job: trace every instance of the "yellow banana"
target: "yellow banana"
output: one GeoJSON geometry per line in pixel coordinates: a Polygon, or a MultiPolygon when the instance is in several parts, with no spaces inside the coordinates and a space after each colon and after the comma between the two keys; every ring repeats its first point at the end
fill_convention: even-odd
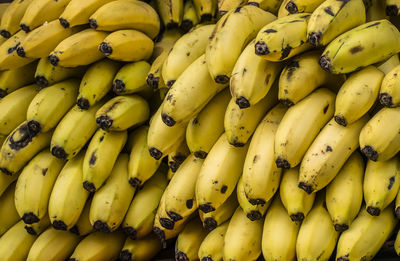
{"type": "Polygon", "coordinates": [[[8,94],[22,87],[34,82],[34,73],[36,68],[37,62],[33,62],[18,68],[0,72],[0,98],[4,97],[8,94]]]}
{"type": "Polygon", "coordinates": [[[197,217],[187,223],[184,228],[179,234],[176,241],[175,246],[175,256],[176,260],[198,260],[198,254],[200,246],[203,240],[207,236],[207,231],[203,228],[201,220],[197,217]]]}
{"type": "Polygon", "coordinates": [[[117,73],[114,78],[113,83],[113,91],[118,95],[124,95],[132,93],[135,93],[147,90],[151,90],[149,86],[146,83],[146,78],[149,71],[152,66],[145,61],[140,61],[138,62],[128,63],[121,68],[117,73]]]}
{"type": "Polygon", "coordinates": [[[385,76],[392,70],[399,65],[400,65],[400,62],[398,54],[396,54],[394,55],[383,62],[379,63],[378,62],[377,68],[385,74],[385,76]]]}
{"type": "Polygon", "coordinates": [[[400,256],[400,234],[398,231],[397,234],[396,239],[394,245],[395,251],[398,256],[400,256]]]}
{"type": "MultiPolygon", "coordinates": [[[[237,208],[238,206],[238,197],[236,193],[232,193],[226,201],[214,211],[206,213],[199,212],[199,214],[202,214],[201,218],[202,218],[203,225],[207,230],[211,231],[215,229],[222,224],[223,224],[227,223],[225,222],[230,219],[237,208]]],[[[222,250],[221,253],[222,255],[222,250]]]]}
{"type": "Polygon", "coordinates": [[[398,82],[396,77],[400,71],[400,64],[392,69],[387,73],[383,79],[381,87],[379,91],[379,97],[380,103],[386,107],[398,107],[400,104],[400,94],[398,82]]]}
{"type": "Polygon", "coordinates": [[[196,12],[200,19],[200,23],[204,23],[207,22],[212,21],[216,14],[218,2],[217,0],[193,0],[193,3],[196,9],[196,12]]]}
{"type": "Polygon", "coordinates": [[[16,49],[27,35],[23,30],[20,30],[11,37],[7,39],[0,37],[0,41],[4,41],[0,46],[0,70],[9,70],[18,68],[28,64],[34,61],[36,59],[28,58],[23,58],[17,55],[16,49]]]}
{"type": "Polygon", "coordinates": [[[291,14],[302,13],[309,12],[307,13],[312,13],[320,4],[324,2],[324,0],[290,0],[286,5],[285,7],[288,11],[291,14]]]}
{"type": "Polygon", "coordinates": [[[180,26],[180,27],[184,33],[187,33],[188,32],[195,26],[199,23],[199,18],[196,12],[195,6],[194,5],[192,1],[186,1],[184,4],[183,15],[182,22],[180,26]]]}
{"type": "Polygon", "coordinates": [[[180,166],[191,153],[192,152],[190,152],[185,140],[182,140],[180,144],[168,155],[168,164],[169,168],[172,172],[176,172],[180,166]]]}
{"type": "Polygon", "coordinates": [[[276,15],[277,15],[279,8],[281,5],[283,1],[281,0],[249,0],[248,3],[248,4],[257,6],[258,7],[264,10],[272,13],[276,15]]]}
{"type": "Polygon", "coordinates": [[[230,11],[233,10],[234,10],[239,7],[241,7],[247,4],[247,0],[218,0],[218,17],[220,18],[230,11]]]}
{"type": "Polygon", "coordinates": [[[167,29],[178,27],[182,24],[184,5],[184,1],[182,0],[156,0],[156,3],[160,17],[164,25],[167,29]]]}
{"type": "Polygon", "coordinates": [[[224,238],[226,234],[227,228],[228,230],[229,221],[228,221],[216,227],[213,231],[212,231],[208,233],[206,237],[203,240],[201,244],[198,252],[198,256],[199,260],[204,261],[222,261],[223,259],[223,250],[224,238]]]}
{"type": "Polygon", "coordinates": [[[0,20],[1,18],[4,14],[7,9],[11,3],[12,2],[6,1],[8,2],[0,3],[0,20]]]}
{"type": "Polygon", "coordinates": [[[76,224],[69,230],[70,232],[80,236],[84,236],[94,231],[94,229],[91,223],[89,218],[92,199],[93,198],[89,198],[85,204],[84,208],[76,224]]]}
{"type": "Polygon", "coordinates": [[[168,56],[169,52],[172,48],[172,47],[167,50],[163,51],[161,54],[156,57],[151,65],[150,69],[147,76],[146,81],[147,85],[154,89],[158,89],[167,88],[166,84],[162,76],[162,71],[163,65],[168,56]]]}
{"type": "Polygon", "coordinates": [[[277,17],[278,19],[286,16],[290,15],[290,14],[286,8],[287,3],[291,0],[283,0],[281,3],[279,8],[278,11],[277,17]]]}
{"type": "Polygon", "coordinates": [[[128,238],[126,240],[120,254],[120,261],[137,260],[152,260],[158,253],[161,249],[161,243],[158,237],[153,234],[149,234],[143,238],[135,240],[128,238]]]}
{"type": "MultiPolygon", "coordinates": [[[[15,207],[15,183],[11,184],[0,197],[0,236],[2,235],[20,220],[20,217],[15,207]]],[[[4,173],[0,175],[4,176],[4,173]]]]}
{"type": "Polygon", "coordinates": [[[35,1],[31,0],[25,0],[21,1],[14,1],[8,6],[3,15],[1,18],[0,27],[0,35],[4,37],[5,38],[9,38],[17,32],[20,28],[20,22],[23,17],[25,12],[30,4],[35,1]]]}
{"type": "Polygon", "coordinates": [[[174,29],[164,30],[164,32],[159,34],[154,40],[154,48],[151,61],[152,60],[153,60],[157,57],[162,53],[165,52],[169,52],[175,43],[182,35],[182,31],[176,28],[172,28],[174,29]]]}
{"type": "Polygon", "coordinates": [[[26,224],[24,228],[25,228],[26,232],[33,235],[39,235],[48,228],[50,227],[50,220],[48,215],[46,212],[46,215],[38,222],[31,224],[26,224]]]}
{"type": "Polygon", "coordinates": [[[366,8],[366,22],[367,22],[384,19],[389,19],[389,18],[386,13],[386,1],[384,0],[374,0],[366,2],[369,4],[365,4],[366,8]]]}
{"type": "Polygon", "coordinates": [[[0,172],[0,196],[2,196],[7,189],[18,177],[20,173],[17,173],[12,176],[6,175],[3,174],[5,173],[0,172]]]}

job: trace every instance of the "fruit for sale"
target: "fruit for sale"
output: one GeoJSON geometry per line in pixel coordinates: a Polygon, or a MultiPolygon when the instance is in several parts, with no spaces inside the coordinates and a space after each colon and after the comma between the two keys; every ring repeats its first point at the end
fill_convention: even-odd
{"type": "Polygon", "coordinates": [[[117,73],[114,78],[113,83],[113,91],[118,95],[124,95],[128,94],[135,93],[147,90],[151,90],[149,86],[146,83],[146,78],[149,71],[152,66],[145,61],[140,61],[138,62],[128,63],[121,68],[117,73]]]}
{"type": "Polygon", "coordinates": [[[201,243],[200,248],[199,246],[198,256],[199,260],[205,261],[206,260],[223,260],[223,248],[224,240],[229,223],[229,221],[228,221],[216,227],[213,231],[212,231],[208,233],[201,243]]]}
{"type": "Polygon", "coordinates": [[[120,256],[120,261],[137,260],[150,260],[154,258],[158,253],[161,249],[161,243],[158,237],[154,234],[150,234],[145,237],[140,239],[133,240],[129,238],[127,238],[121,251],[120,256]]]}
{"type": "Polygon", "coordinates": [[[200,246],[203,240],[207,236],[207,231],[203,228],[201,220],[197,217],[187,223],[184,228],[179,234],[176,241],[175,248],[175,256],[176,260],[197,260],[200,246]]]}
{"type": "Polygon", "coordinates": [[[20,28],[20,22],[24,15],[29,5],[33,2],[35,1],[32,0],[26,0],[22,1],[14,1],[9,5],[1,18],[0,27],[0,35],[5,38],[9,38],[17,32],[20,28]]]}
{"type": "MultiPolygon", "coordinates": [[[[2,235],[20,220],[20,217],[15,207],[15,183],[11,184],[0,197],[0,236],[2,235]]],[[[0,175],[4,176],[6,175],[2,174],[0,175]]]]}
{"type": "Polygon", "coordinates": [[[4,97],[8,94],[22,87],[34,82],[34,78],[33,78],[37,63],[36,62],[32,62],[28,64],[18,68],[0,72],[0,98],[4,97]]]}
{"type": "MultiPolygon", "coordinates": [[[[236,193],[232,193],[226,201],[214,211],[206,213],[199,212],[199,214],[203,222],[203,228],[204,226],[207,230],[211,231],[215,229],[222,224],[223,224],[227,223],[225,222],[230,219],[237,208],[238,206],[238,197],[236,193]]],[[[221,255],[222,253],[222,248],[221,250],[221,255]]]]}

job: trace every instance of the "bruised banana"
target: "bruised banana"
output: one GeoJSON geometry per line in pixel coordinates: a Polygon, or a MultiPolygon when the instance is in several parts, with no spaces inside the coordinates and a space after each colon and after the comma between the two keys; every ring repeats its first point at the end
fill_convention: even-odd
{"type": "Polygon", "coordinates": [[[150,234],[142,238],[134,240],[129,238],[127,238],[121,251],[119,260],[152,260],[158,253],[161,249],[161,243],[158,237],[154,234],[150,234]]]}
{"type": "Polygon", "coordinates": [[[22,87],[34,82],[34,78],[33,78],[37,63],[36,62],[32,62],[28,64],[18,68],[0,72],[0,98],[4,97],[8,94],[22,87]]]}
{"type": "Polygon", "coordinates": [[[123,95],[140,92],[148,90],[152,91],[150,87],[146,83],[146,77],[149,72],[151,65],[145,61],[140,61],[138,62],[129,63],[120,68],[120,69],[117,73],[114,78],[112,87],[114,92],[118,95],[123,95]]]}
{"type": "MultiPolygon", "coordinates": [[[[0,70],[9,70],[18,68],[28,64],[36,60],[32,58],[23,58],[17,55],[16,49],[27,35],[24,31],[20,30],[8,39],[4,40],[4,41],[0,46],[0,70]]],[[[0,38],[0,40],[3,39],[5,38],[0,38]]]]}
{"type": "Polygon", "coordinates": [[[238,199],[237,193],[232,193],[226,201],[214,211],[212,212],[207,213],[203,213],[201,217],[202,218],[203,226],[209,231],[211,231],[215,229],[219,226],[226,223],[232,216],[238,206],[238,199]]]}
{"type": "Polygon", "coordinates": [[[229,221],[228,221],[216,227],[213,231],[212,231],[208,233],[206,237],[203,240],[199,248],[198,255],[199,260],[204,261],[213,260],[217,261],[218,260],[223,260],[223,251],[224,238],[226,234],[227,228],[228,230],[229,221]]]}
{"type": "Polygon", "coordinates": [[[198,252],[201,244],[203,240],[207,235],[207,231],[203,227],[200,218],[196,217],[185,225],[185,227],[179,234],[176,241],[175,246],[175,256],[176,260],[198,260],[198,252]]]}
{"type": "Polygon", "coordinates": [[[8,6],[3,15],[1,18],[0,27],[0,35],[5,38],[9,38],[17,32],[20,28],[20,21],[23,17],[28,7],[35,0],[25,0],[23,1],[14,1],[8,6]]]}
{"type": "Polygon", "coordinates": [[[387,73],[383,79],[382,84],[379,91],[379,99],[380,103],[386,107],[399,107],[400,105],[400,91],[398,90],[400,87],[398,84],[398,80],[397,75],[399,75],[400,71],[400,64],[392,69],[387,73]]]}

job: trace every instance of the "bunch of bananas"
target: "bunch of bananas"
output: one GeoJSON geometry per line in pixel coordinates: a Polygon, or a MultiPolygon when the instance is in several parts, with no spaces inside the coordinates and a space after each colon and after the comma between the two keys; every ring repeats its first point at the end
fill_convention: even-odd
{"type": "Polygon", "coordinates": [[[190,261],[245,260],[328,261],[370,261],[381,251],[390,251],[390,245],[400,257],[400,233],[397,226],[400,218],[400,124],[400,0],[324,0],[152,0],[148,3],[136,0],[15,0],[0,5],[0,260],[61,261],[151,260],[163,249],[175,246],[175,259],[190,261]]]}

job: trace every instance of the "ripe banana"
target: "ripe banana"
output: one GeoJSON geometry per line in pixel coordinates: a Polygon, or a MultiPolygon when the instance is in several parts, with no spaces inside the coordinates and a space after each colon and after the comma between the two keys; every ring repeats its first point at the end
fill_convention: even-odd
{"type": "Polygon", "coordinates": [[[200,246],[203,240],[207,236],[207,231],[203,228],[201,220],[197,217],[187,223],[184,228],[179,234],[176,241],[175,246],[175,260],[198,260],[198,254],[200,246]]]}
{"type": "Polygon", "coordinates": [[[287,169],[295,167],[300,164],[308,149],[321,130],[332,117],[334,113],[335,94],[326,88],[322,88],[316,90],[298,103],[287,110],[280,123],[275,135],[275,160],[277,167],[287,169]]]}
{"type": "Polygon", "coordinates": [[[90,219],[91,223],[96,230],[101,232],[108,233],[115,231],[119,227],[123,220],[131,202],[136,189],[131,186],[127,181],[128,175],[128,164],[129,156],[126,154],[120,154],[109,177],[103,186],[94,194],[90,210],[90,219]]]}
{"type": "Polygon", "coordinates": [[[18,68],[0,72],[0,98],[4,97],[8,94],[22,87],[34,82],[34,78],[33,78],[37,63],[36,62],[32,62],[28,64],[18,68]]]}
{"type": "Polygon", "coordinates": [[[375,216],[379,216],[382,211],[390,204],[394,201],[398,193],[400,186],[400,163],[398,158],[395,157],[389,160],[374,162],[369,160],[367,164],[365,174],[363,186],[364,195],[367,211],[370,215],[375,216]]]}
{"type": "Polygon", "coordinates": [[[281,178],[282,169],[278,168],[275,163],[274,148],[274,141],[275,135],[282,118],[286,112],[287,109],[281,104],[279,104],[270,110],[257,127],[250,143],[243,169],[243,185],[246,197],[251,204],[256,205],[266,204],[278,190],[281,178]]]}
{"type": "Polygon", "coordinates": [[[22,1],[14,1],[8,6],[3,15],[1,18],[0,27],[0,35],[5,38],[9,38],[17,32],[20,28],[20,21],[23,17],[26,10],[31,3],[35,1],[31,0],[24,0],[22,1]]]}
{"type": "Polygon", "coordinates": [[[288,11],[290,14],[303,13],[313,13],[316,8],[322,3],[325,1],[323,0],[290,0],[286,5],[285,7],[288,11]]]}
{"type": "Polygon", "coordinates": [[[82,186],[82,168],[84,157],[84,153],[82,152],[74,158],[67,162],[56,179],[49,199],[48,210],[51,223],[54,228],[58,230],[68,230],[75,226],[79,219],[83,210],[89,194],[82,186]]]}
{"type": "Polygon", "coordinates": [[[122,224],[123,229],[125,233],[130,239],[134,240],[141,239],[145,237],[150,234],[152,230],[156,212],[162,196],[167,185],[167,179],[165,173],[159,170],[155,175],[146,182],[141,190],[139,190],[132,201],[122,224]]]}
{"type": "Polygon", "coordinates": [[[149,86],[146,83],[146,78],[149,71],[152,66],[145,61],[140,61],[138,62],[128,63],[121,68],[117,73],[114,78],[113,83],[113,91],[118,95],[124,95],[132,93],[135,93],[147,90],[151,90],[149,86]]]}
{"type": "Polygon", "coordinates": [[[27,122],[28,121],[24,121],[9,135],[3,144],[0,151],[0,171],[7,175],[18,175],[17,172],[22,169],[25,164],[29,161],[40,151],[45,148],[49,146],[52,135],[52,132],[34,134],[33,136],[28,127],[27,122]]]}
{"type": "Polygon", "coordinates": [[[95,260],[117,260],[117,259],[125,241],[125,237],[122,231],[114,231],[116,232],[108,233],[96,232],[92,233],[86,237],[78,244],[73,253],[70,257],[69,261],[95,260]]]}
{"type": "MultiPolygon", "coordinates": [[[[199,216],[201,213],[202,222],[203,220],[203,225],[207,230],[211,231],[215,229],[222,224],[223,224],[227,223],[225,222],[230,219],[237,208],[238,206],[238,197],[236,193],[232,193],[225,202],[214,211],[206,213],[199,212],[199,216]]],[[[222,250],[221,253],[222,255],[222,250]]]]}
{"type": "Polygon", "coordinates": [[[400,112],[400,108],[383,108],[373,116],[365,125],[362,129],[359,137],[361,152],[369,159],[373,161],[384,161],[393,157],[400,149],[400,135],[399,131],[400,127],[400,120],[398,116],[400,112]]]}
{"type": "Polygon", "coordinates": [[[394,215],[391,207],[388,207],[383,211],[379,217],[374,217],[368,214],[364,207],[363,208],[348,230],[342,233],[337,246],[336,260],[340,261],[357,260],[362,260],[368,261],[372,260],[382,246],[393,232],[398,222],[394,215]]]}
{"type": "MultiPolygon", "coordinates": [[[[338,36],[347,31],[366,22],[366,13],[364,4],[362,0],[348,1],[344,2],[339,0],[328,0],[326,1],[319,1],[318,8],[316,5],[315,11],[313,11],[308,23],[307,32],[308,41],[314,46],[324,46],[328,44],[338,36]]],[[[292,3],[300,0],[291,0],[292,3]]]]}
{"type": "Polygon", "coordinates": [[[81,239],[80,237],[74,234],[64,231],[58,231],[53,228],[49,228],[41,234],[35,241],[30,250],[26,261],[44,260],[53,261],[62,260],[66,260],[70,256],[81,239]]]}
{"type": "Polygon", "coordinates": [[[359,144],[358,139],[362,128],[367,122],[370,116],[366,115],[355,122],[345,127],[338,124],[332,119],[328,122],[315,139],[305,154],[300,166],[299,181],[299,187],[308,193],[311,193],[322,189],[332,181],[351,154],[358,148],[359,144]]]}
{"type": "Polygon", "coordinates": [[[381,87],[379,91],[379,99],[380,103],[386,107],[396,107],[400,106],[400,92],[397,90],[399,89],[397,76],[400,72],[400,64],[392,69],[387,73],[383,79],[381,87]]]}
{"type": "Polygon", "coordinates": [[[75,67],[90,64],[104,58],[104,54],[99,51],[98,47],[106,37],[107,37],[108,33],[91,29],[86,29],[70,36],[66,38],[58,44],[50,54],[48,58],[51,64],[55,66],[70,67],[75,67]]]}
{"type": "Polygon", "coordinates": [[[384,0],[374,0],[370,1],[364,2],[366,9],[366,22],[367,22],[384,19],[389,19],[389,18],[386,14],[386,1],[384,0]]]}
{"type": "Polygon", "coordinates": [[[181,25],[183,16],[184,2],[183,0],[156,0],[156,5],[161,19],[164,25],[167,29],[178,27],[181,25]]]}
{"type": "Polygon", "coordinates": [[[43,88],[54,84],[69,78],[81,78],[84,73],[85,73],[86,69],[85,67],[68,68],[59,66],[53,66],[47,58],[40,59],[36,68],[35,77],[36,84],[43,88]]]}
{"type": "Polygon", "coordinates": [[[239,206],[229,222],[229,225],[224,238],[223,255],[223,260],[234,260],[238,261],[245,260],[256,260],[261,253],[262,230],[264,219],[253,221],[249,220],[243,210],[239,206]]]}
{"type": "Polygon", "coordinates": [[[195,6],[194,5],[192,1],[186,1],[184,4],[183,15],[182,22],[180,26],[181,30],[185,33],[189,32],[191,29],[199,23],[199,18],[196,12],[195,6]]]}
{"type": "Polygon", "coordinates": [[[258,7],[264,10],[272,13],[276,15],[277,15],[279,8],[281,5],[283,1],[281,0],[249,0],[248,3],[248,4],[257,6],[258,7]]]}
{"type": "Polygon", "coordinates": [[[377,68],[385,74],[385,76],[392,70],[399,65],[400,65],[400,62],[398,54],[396,54],[391,57],[383,62],[379,63],[378,62],[377,68]]]}
{"type": "Polygon", "coordinates": [[[103,184],[110,175],[118,156],[125,144],[127,139],[127,131],[120,131],[116,132],[112,131],[108,132],[100,129],[98,129],[91,139],[85,154],[83,162],[83,169],[82,176],[83,188],[90,192],[96,192],[103,184]]]}
{"type": "Polygon", "coordinates": [[[50,220],[48,215],[46,212],[46,214],[39,222],[31,224],[26,224],[24,228],[25,228],[26,232],[33,235],[39,235],[48,228],[50,227],[50,220]]]}
{"type": "Polygon", "coordinates": [[[245,46],[253,39],[262,27],[276,19],[275,15],[272,14],[252,5],[246,5],[232,10],[225,15],[217,23],[208,43],[205,54],[206,61],[211,75],[215,82],[223,84],[228,83],[231,76],[232,71],[237,60],[245,46]]]}
{"type": "Polygon", "coordinates": [[[180,166],[190,154],[190,152],[187,145],[185,140],[182,140],[180,144],[168,155],[168,165],[171,171],[175,173],[178,169],[180,166]]]}
{"type": "Polygon", "coordinates": [[[162,76],[162,68],[164,63],[168,56],[169,52],[172,48],[172,47],[167,50],[163,51],[160,55],[156,57],[151,65],[150,69],[147,76],[146,81],[147,85],[154,89],[160,89],[167,88],[166,84],[162,76]]]}
{"type": "Polygon", "coordinates": [[[239,7],[241,7],[247,4],[247,0],[219,0],[218,3],[218,17],[220,18],[230,11],[233,10],[234,10],[239,7]]]}
{"type": "Polygon", "coordinates": [[[157,57],[162,53],[165,52],[169,52],[177,40],[182,36],[182,31],[176,28],[174,29],[164,30],[164,32],[159,34],[154,40],[154,48],[151,61],[152,60],[153,60],[157,57]]]}
{"type": "MultiPolygon", "coordinates": [[[[15,183],[11,184],[0,197],[0,236],[2,235],[20,220],[20,217],[15,207],[15,202],[14,198],[15,194],[15,183]]],[[[4,176],[6,175],[2,174],[0,175],[4,176]]]]}
{"type": "Polygon", "coordinates": [[[400,51],[400,33],[395,26],[385,19],[381,20],[363,24],[344,33],[339,36],[328,45],[320,58],[319,63],[324,70],[335,74],[352,72],[358,69],[384,60],[392,56],[400,51]],[[370,39],[370,35],[374,35],[374,39],[370,39]]]}
{"type": "Polygon", "coordinates": [[[158,237],[154,234],[150,234],[145,237],[140,239],[134,240],[127,238],[121,251],[119,260],[123,261],[134,260],[152,260],[158,253],[161,249],[161,243],[158,237]]]}
{"type": "Polygon", "coordinates": [[[201,244],[198,252],[198,256],[199,260],[204,261],[209,261],[213,260],[216,261],[223,260],[223,251],[224,238],[226,234],[227,228],[228,230],[229,221],[228,221],[216,227],[213,231],[212,231],[207,234],[207,235],[203,240],[201,244]]]}
{"type": "Polygon", "coordinates": [[[18,178],[20,173],[17,173],[12,176],[6,175],[3,174],[5,173],[0,172],[0,197],[1,197],[10,185],[18,178]]]}
{"type": "Polygon", "coordinates": [[[199,26],[194,29],[189,33],[185,34],[176,41],[168,55],[162,67],[162,77],[167,86],[171,87],[179,77],[186,69],[190,65],[201,56],[205,53],[205,50],[208,43],[208,40],[212,33],[215,27],[214,23],[209,25],[199,26]]]}
{"type": "Polygon", "coordinates": [[[96,131],[97,127],[95,116],[96,111],[102,106],[103,102],[101,102],[86,110],[82,110],[76,105],[70,109],[57,126],[51,139],[51,143],[50,150],[55,157],[63,159],[70,159],[79,153],[79,152],[96,131]]]}
{"type": "Polygon", "coordinates": [[[394,246],[396,254],[399,256],[400,256],[400,234],[398,231],[397,234],[394,246]]]}
{"type": "Polygon", "coordinates": [[[262,237],[262,251],[265,261],[286,260],[296,260],[296,244],[298,232],[300,227],[300,223],[292,221],[283,205],[279,196],[277,196],[273,201],[271,206],[268,211],[264,221],[262,237]]]}
{"type": "Polygon", "coordinates": [[[338,92],[335,103],[335,115],[334,117],[336,122],[341,125],[346,126],[358,120],[370,110],[378,97],[379,90],[384,76],[384,73],[373,66],[369,66],[361,70],[352,74],[347,79],[338,92]]]}
{"type": "Polygon", "coordinates": [[[227,135],[223,133],[212,148],[208,156],[205,160],[198,176],[196,187],[196,199],[200,210],[205,213],[214,211],[224,203],[234,190],[241,175],[246,154],[248,148],[248,144],[242,147],[236,147],[228,143],[227,135]]]}
{"type": "Polygon", "coordinates": [[[301,13],[279,18],[263,27],[258,33],[255,40],[255,53],[265,59],[271,61],[282,61],[290,58],[311,48],[311,46],[307,41],[307,26],[311,13],[301,13]]]}
{"type": "Polygon", "coordinates": [[[133,29],[138,30],[148,35],[152,39],[156,37],[160,30],[160,21],[157,12],[148,4],[142,1],[130,0],[118,0],[116,1],[111,1],[103,5],[99,8],[89,17],[89,21],[91,28],[103,31],[115,31],[123,29],[133,29]]]}
{"type": "Polygon", "coordinates": [[[111,99],[104,104],[101,108],[97,110],[95,117],[96,117],[96,122],[101,129],[109,131],[123,131],[129,128],[137,126],[147,121],[150,115],[149,106],[146,100],[141,97],[137,95],[131,95],[127,96],[118,96],[111,99]]]}
{"type": "Polygon", "coordinates": [[[276,78],[278,77],[283,66],[282,63],[276,63],[265,60],[254,53],[254,47],[255,43],[253,39],[247,46],[240,55],[233,69],[231,78],[230,79],[230,88],[232,95],[235,99],[238,106],[242,109],[254,106],[265,97],[275,81],[276,78]]]}
{"type": "Polygon", "coordinates": [[[39,86],[33,84],[19,89],[13,92],[0,100],[0,134],[5,136],[9,134],[19,125],[26,120],[26,114],[28,107],[32,100],[39,91],[39,86]]]}
{"type": "Polygon", "coordinates": [[[149,128],[148,126],[143,126],[134,131],[133,131],[129,138],[129,141],[132,142],[132,146],[130,150],[130,156],[128,168],[129,172],[129,182],[132,186],[137,187],[141,187],[147,180],[151,178],[159,167],[162,160],[157,160],[150,155],[148,147],[147,140],[149,128]]]}
{"type": "Polygon", "coordinates": [[[213,19],[216,15],[218,1],[216,0],[193,0],[193,3],[196,9],[196,13],[197,13],[200,19],[200,23],[208,22],[213,20],[213,19]]]}
{"type": "Polygon", "coordinates": [[[26,117],[29,129],[32,133],[47,132],[57,126],[57,125],[62,118],[71,108],[74,105],[78,92],[79,81],[75,79],[71,79],[63,81],[41,90],[33,99],[30,103],[26,113],[26,117]]]}
{"type": "Polygon", "coordinates": [[[277,18],[279,19],[286,16],[290,15],[290,14],[286,8],[287,3],[291,0],[283,0],[280,5],[279,10],[278,8],[278,13],[277,18]]]}
{"type": "Polygon", "coordinates": [[[297,167],[292,169],[284,170],[280,186],[280,196],[281,200],[289,215],[293,222],[301,223],[309,213],[313,206],[315,199],[315,193],[309,194],[302,190],[298,187],[299,167],[297,167]]]}
{"type": "Polygon", "coordinates": [[[80,236],[84,236],[94,231],[94,229],[91,223],[89,218],[92,199],[93,198],[89,198],[85,204],[84,208],[76,224],[69,230],[70,232],[80,236]]]}
{"type": "Polygon", "coordinates": [[[225,112],[229,102],[231,99],[231,95],[228,88],[217,94],[200,112],[189,121],[186,131],[186,142],[190,150],[196,157],[204,159],[207,155],[214,144],[224,131],[224,126],[223,124],[225,112]]]}
{"type": "Polygon", "coordinates": [[[364,161],[358,152],[354,152],[347,161],[333,181],[327,186],[326,193],[326,203],[327,209],[332,219],[336,231],[342,232],[348,229],[360,210],[362,204],[363,198],[364,161]]]}
{"type": "Polygon", "coordinates": [[[279,78],[279,91],[278,95],[279,101],[289,107],[295,105],[301,100],[306,97],[316,89],[321,86],[328,87],[332,87],[332,89],[338,89],[343,82],[342,78],[337,77],[325,71],[319,66],[318,61],[321,53],[317,51],[311,51],[293,58],[286,66],[283,70],[279,78]]]}
{"type": "Polygon", "coordinates": [[[268,92],[258,103],[253,106],[246,108],[240,108],[236,103],[236,98],[232,98],[227,107],[224,118],[224,126],[227,138],[230,144],[238,147],[243,146],[247,143],[259,123],[263,118],[269,109],[276,105],[278,101],[277,99],[278,87],[276,83],[268,92]]]}

